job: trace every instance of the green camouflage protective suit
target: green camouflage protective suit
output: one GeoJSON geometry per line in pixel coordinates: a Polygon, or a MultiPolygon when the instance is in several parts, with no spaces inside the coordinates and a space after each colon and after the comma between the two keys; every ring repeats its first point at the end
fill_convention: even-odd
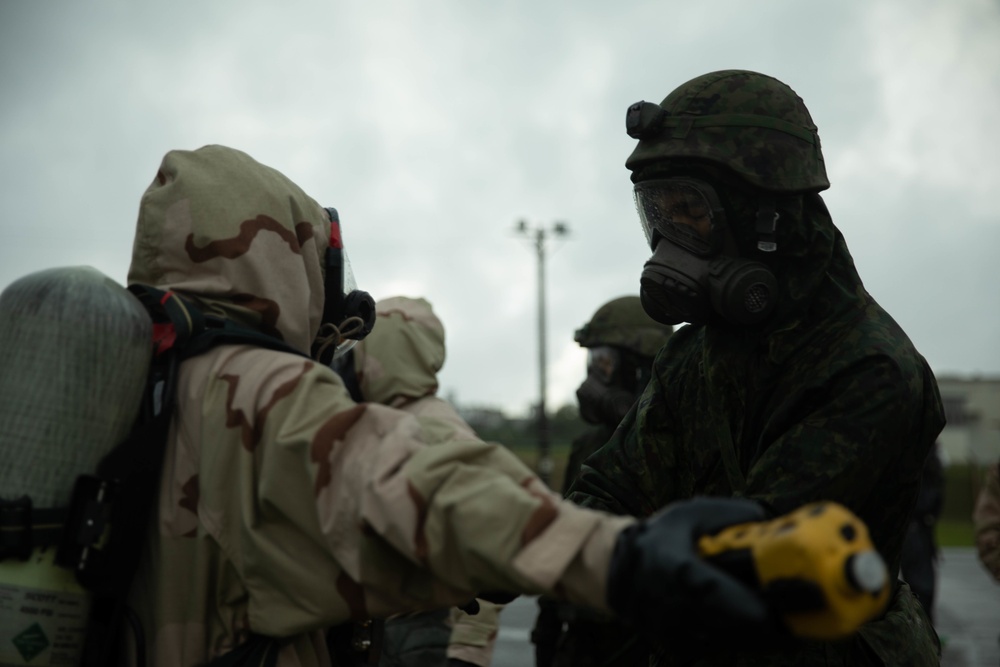
{"type": "MultiPolygon", "coordinates": [[[[279,667],[319,667],[331,664],[322,630],[345,621],[463,603],[480,590],[550,593],[602,609],[612,545],[621,528],[634,520],[584,510],[560,499],[506,448],[482,442],[466,429],[373,403],[355,404],[333,370],[300,356],[243,345],[225,345],[181,364],[177,407],[169,434],[156,520],[152,522],[130,602],[146,629],[148,663],[156,667],[193,667],[228,651],[253,633],[282,638],[279,667]]],[[[209,310],[273,335],[306,354],[320,325],[323,305],[323,259],[330,237],[330,224],[322,207],[280,173],[233,149],[212,145],[198,150],[168,152],[141,202],[128,281],[176,291],[209,310]]]]}
{"type": "MultiPolygon", "coordinates": [[[[733,190],[734,219],[750,219],[750,226],[730,225],[742,256],[765,261],[776,275],[780,292],[777,307],[767,323],[754,330],[716,325],[680,326],[657,356],[650,384],[610,442],[587,460],[568,497],[579,505],[643,517],[674,501],[698,495],[748,497],[760,503],[775,517],[812,501],[831,500],[845,505],[865,522],[895,581],[902,542],[918,491],[923,463],[945,421],[934,375],[901,328],[865,290],[842,235],[835,226],[819,194],[810,191],[782,202],[782,219],[776,230],[777,252],[765,260],[754,252],[754,202],[740,200],[733,190]]],[[[904,584],[895,594],[886,613],[848,641],[832,643],[802,641],[767,653],[744,653],[739,646],[696,646],[681,637],[663,636],[652,662],[663,665],[937,665],[938,639],[910,590],[904,584]]],[[[800,146],[781,132],[725,126],[716,133],[678,132],[643,137],[629,160],[629,169],[671,169],[672,163],[655,161],[670,151],[712,157],[697,141],[706,141],[723,156],[741,136],[747,143],[742,155],[760,151],[732,167],[765,174],[792,189],[823,186],[825,174],[789,172],[819,153],[808,146],[802,160],[781,149],[783,144],[800,146]]],[[[721,72],[701,78],[663,100],[669,121],[713,113],[723,99],[731,112],[773,114],[773,79],[750,73],[721,72]]]]}
{"type": "MultiPolygon", "coordinates": [[[[643,381],[647,376],[654,357],[673,331],[673,327],[653,320],[643,311],[639,297],[630,295],[616,298],[600,306],[588,322],[575,332],[574,339],[584,349],[609,346],[629,355],[629,361],[641,367],[643,381]]],[[[565,494],[579,474],[583,461],[609,440],[620,421],[605,416],[605,420],[593,426],[573,441],[564,474],[563,490],[565,494]]],[[[636,387],[634,391],[635,398],[641,391],[642,387],[636,387]]],[[[615,379],[621,384],[633,378],[615,379]]]]}
{"type": "MultiPolygon", "coordinates": [[[[377,319],[375,329],[353,349],[354,370],[362,396],[368,401],[390,406],[412,414],[420,419],[425,441],[436,442],[448,439],[453,432],[463,433],[466,437],[475,438],[474,432],[451,405],[437,396],[438,387],[437,374],[443,366],[446,354],[444,328],[428,300],[400,296],[380,300],[376,305],[377,319]]],[[[381,663],[411,667],[444,665],[446,656],[484,667],[491,664],[502,606],[479,599],[480,612],[472,616],[457,608],[413,614],[407,617],[390,619],[386,624],[381,663]]]]}

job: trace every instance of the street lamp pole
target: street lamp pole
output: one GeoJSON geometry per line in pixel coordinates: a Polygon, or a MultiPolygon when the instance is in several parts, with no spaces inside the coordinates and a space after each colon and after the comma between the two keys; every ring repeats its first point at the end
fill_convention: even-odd
{"type": "Polygon", "coordinates": [[[545,261],[546,241],[550,233],[554,236],[564,236],[568,234],[568,227],[563,222],[555,222],[549,230],[541,226],[530,228],[526,220],[521,220],[516,227],[516,231],[532,240],[535,246],[537,261],[538,331],[539,394],[537,419],[539,456],[537,466],[537,472],[543,483],[550,484],[554,465],[551,455],[550,437],[546,403],[547,393],[547,356],[545,278],[545,261]]]}

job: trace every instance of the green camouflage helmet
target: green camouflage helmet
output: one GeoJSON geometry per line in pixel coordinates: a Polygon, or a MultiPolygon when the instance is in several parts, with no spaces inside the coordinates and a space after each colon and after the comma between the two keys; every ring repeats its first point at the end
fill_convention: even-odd
{"type": "Polygon", "coordinates": [[[628,134],[640,141],[625,163],[636,181],[637,172],[652,163],[675,159],[703,160],[724,166],[752,185],[769,191],[786,193],[817,192],[829,187],[817,129],[801,98],[788,86],[775,78],[750,71],[726,70],[702,75],[678,87],[658,105],[648,102],[638,102],[628,109],[626,123],[628,134]]]}
{"type": "Polygon", "coordinates": [[[647,315],[638,296],[625,296],[613,300],[603,305],[597,310],[588,323],[575,332],[574,340],[583,347],[613,346],[626,349],[645,357],[653,358],[673,332],[673,328],[655,321],[647,315]]]}

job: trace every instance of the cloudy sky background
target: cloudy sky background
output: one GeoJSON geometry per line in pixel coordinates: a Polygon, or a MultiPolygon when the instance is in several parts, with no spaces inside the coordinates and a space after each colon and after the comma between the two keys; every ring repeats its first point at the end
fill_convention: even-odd
{"type": "Polygon", "coordinates": [[[647,250],[634,210],[625,159],[634,144],[624,133],[625,109],[639,99],[658,101],[680,83],[711,70],[734,68],[757,70],[780,78],[804,98],[820,131],[832,189],[823,194],[871,293],[898,320],[938,374],[1000,376],[1000,194],[1000,4],[995,0],[846,0],[842,2],[792,0],[667,2],[405,0],[298,3],[216,1],[160,3],[0,0],[0,287],[43,267],[89,264],[124,283],[139,200],[166,150],[228,144],[285,173],[323,204],[338,207],[358,283],[378,298],[401,294],[427,297],[446,324],[449,348],[441,388],[463,404],[494,405],[520,415],[538,398],[536,257],[531,243],[513,233],[518,219],[546,229],[563,220],[573,233],[547,246],[549,406],[570,402],[584,372],[585,355],[571,337],[600,304],[620,295],[635,294],[647,250]]]}

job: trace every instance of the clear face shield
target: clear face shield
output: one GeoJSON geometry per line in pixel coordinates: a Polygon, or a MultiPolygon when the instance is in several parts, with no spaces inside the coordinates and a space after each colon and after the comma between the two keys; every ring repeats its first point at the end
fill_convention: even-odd
{"type": "Polygon", "coordinates": [[[312,357],[329,366],[335,359],[342,357],[372,330],[376,318],[374,301],[368,293],[357,289],[357,285],[352,268],[341,238],[339,215],[334,207],[326,209],[331,225],[330,240],[325,259],[324,294],[324,310],[320,330],[313,344],[312,357]]]}
{"type": "Polygon", "coordinates": [[[647,242],[653,247],[658,238],[663,238],[699,257],[710,257],[721,253],[725,237],[725,213],[713,187],[701,180],[685,178],[668,178],[640,182],[634,186],[634,196],[637,210],[647,242]]]}
{"type": "MultiPolygon", "coordinates": [[[[348,316],[339,328],[340,334],[344,339],[337,345],[333,356],[334,360],[344,357],[357,343],[359,339],[350,337],[360,333],[364,325],[363,320],[356,316],[348,316]]],[[[343,291],[346,296],[345,300],[350,298],[351,294],[358,291],[358,286],[347,251],[343,249],[343,291]]]]}
{"type": "Polygon", "coordinates": [[[608,346],[588,347],[587,368],[588,377],[593,377],[605,385],[611,386],[621,363],[621,353],[615,348],[608,346]]]}

